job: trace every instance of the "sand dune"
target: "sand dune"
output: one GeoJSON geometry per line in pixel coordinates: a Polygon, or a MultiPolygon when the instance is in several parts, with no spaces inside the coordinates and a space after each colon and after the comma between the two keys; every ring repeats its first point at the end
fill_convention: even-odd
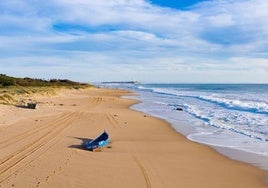
{"type": "Polygon", "coordinates": [[[83,90],[64,90],[58,96],[36,99],[40,102],[36,110],[23,109],[7,106],[1,106],[0,129],[0,187],[85,187],[162,187],[191,187],[218,188],[235,187],[239,188],[266,187],[267,174],[268,173],[242,163],[230,160],[217,153],[212,149],[189,141],[174,131],[166,122],[127,108],[137,101],[119,98],[119,96],[130,94],[126,91],[90,88],[83,90]],[[91,139],[100,134],[104,129],[110,134],[111,142],[108,148],[104,148],[101,152],[91,152],[83,149],[81,143],[86,140],[91,139]]]}

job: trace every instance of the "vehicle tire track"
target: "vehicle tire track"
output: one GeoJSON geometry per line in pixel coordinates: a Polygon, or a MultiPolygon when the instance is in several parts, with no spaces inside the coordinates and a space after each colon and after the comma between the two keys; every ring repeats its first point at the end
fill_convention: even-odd
{"type": "MultiPolygon", "coordinates": [[[[23,161],[27,158],[29,159],[33,153],[34,153],[42,148],[44,149],[43,146],[49,143],[53,143],[51,142],[56,138],[57,134],[60,134],[65,128],[61,126],[58,127],[58,128],[54,130],[50,130],[50,131],[45,133],[45,135],[43,135],[34,141],[22,148],[18,151],[10,155],[3,160],[1,161],[0,166],[1,167],[0,174],[1,175],[0,182],[8,177],[9,177],[9,173],[11,175],[13,172],[18,170],[21,163],[23,161]],[[16,168],[17,166],[17,170],[16,168]]],[[[67,121],[63,121],[63,123],[67,123],[67,121]]]]}
{"type": "Polygon", "coordinates": [[[24,146],[17,151],[11,154],[0,161],[0,183],[7,179],[9,177],[14,173],[24,166],[35,160],[38,157],[43,154],[59,141],[63,136],[63,132],[72,127],[75,121],[80,118],[83,114],[84,113],[74,112],[73,112],[68,114],[69,115],[61,119],[61,121],[55,121],[54,126],[50,126],[48,131],[47,129],[43,135],[40,136],[36,139],[25,146],[24,146]]]}
{"type": "Polygon", "coordinates": [[[102,97],[94,97],[91,102],[91,105],[92,103],[95,107],[96,106],[102,103],[103,99],[102,97]]]}
{"type": "Polygon", "coordinates": [[[151,188],[151,184],[148,174],[146,170],[142,164],[138,159],[137,157],[133,156],[134,160],[140,169],[144,177],[146,183],[146,187],[149,188],[151,188]]]}
{"type": "Polygon", "coordinates": [[[39,132],[48,128],[49,128],[55,124],[58,124],[56,123],[66,120],[64,119],[68,119],[71,114],[69,113],[67,113],[63,115],[55,121],[55,120],[49,122],[45,124],[32,129],[24,132],[22,133],[5,140],[1,141],[0,144],[0,149],[6,148],[7,147],[22,140],[39,132]]]}
{"type": "Polygon", "coordinates": [[[110,123],[111,123],[114,128],[121,128],[120,124],[119,123],[114,116],[110,113],[106,113],[106,117],[110,123]]]}

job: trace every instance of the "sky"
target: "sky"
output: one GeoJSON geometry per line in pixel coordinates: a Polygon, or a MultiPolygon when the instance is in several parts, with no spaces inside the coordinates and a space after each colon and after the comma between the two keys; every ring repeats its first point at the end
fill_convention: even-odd
{"type": "Polygon", "coordinates": [[[20,77],[29,77],[45,79],[62,78],[85,82],[120,81],[136,80],[145,83],[256,83],[268,83],[268,0],[262,0],[127,0],[48,0],[44,1],[32,0],[10,0],[8,1],[0,1],[0,73],[20,77]]]}

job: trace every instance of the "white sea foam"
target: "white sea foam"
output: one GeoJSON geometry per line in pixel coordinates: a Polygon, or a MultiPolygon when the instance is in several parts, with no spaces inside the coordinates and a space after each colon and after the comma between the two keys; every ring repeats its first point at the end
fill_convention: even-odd
{"type": "Polygon", "coordinates": [[[204,132],[192,134],[191,134],[186,137],[190,140],[208,145],[213,146],[221,147],[225,147],[248,152],[253,153],[264,156],[268,156],[268,150],[265,148],[268,148],[268,143],[258,140],[253,140],[247,137],[242,137],[244,136],[235,134],[232,132],[225,131],[220,133],[214,132],[204,132]]]}
{"type": "Polygon", "coordinates": [[[167,120],[171,123],[176,130],[187,136],[189,140],[213,146],[225,147],[257,154],[268,157],[268,85],[165,85],[155,84],[153,85],[128,86],[127,89],[131,89],[139,93],[138,99],[143,102],[135,106],[135,109],[142,111],[167,120]],[[182,129],[181,122],[187,124],[189,129],[187,131],[187,126],[182,129]],[[176,111],[177,106],[183,108],[183,112],[176,111]]]}
{"type": "Polygon", "coordinates": [[[254,112],[267,113],[268,115],[268,102],[264,101],[257,101],[250,99],[252,100],[242,98],[238,99],[237,100],[238,96],[231,96],[233,97],[225,96],[213,95],[210,95],[206,96],[199,96],[201,100],[202,99],[220,104],[225,105],[230,108],[234,108],[234,109],[238,108],[241,110],[256,111],[254,112]]]}
{"type": "Polygon", "coordinates": [[[161,94],[173,95],[181,97],[185,97],[194,98],[207,101],[207,102],[216,103],[220,105],[234,109],[244,110],[247,111],[251,111],[268,114],[268,97],[266,94],[265,96],[257,94],[253,96],[254,95],[238,94],[231,94],[233,95],[223,93],[219,94],[212,94],[207,92],[189,91],[183,91],[174,89],[156,88],[152,88],[154,92],[161,94]]]}

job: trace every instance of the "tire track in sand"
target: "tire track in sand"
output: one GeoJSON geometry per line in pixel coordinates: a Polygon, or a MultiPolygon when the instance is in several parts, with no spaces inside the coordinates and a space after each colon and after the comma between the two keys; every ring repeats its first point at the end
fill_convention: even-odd
{"type": "Polygon", "coordinates": [[[138,159],[137,157],[133,156],[134,160],[140,169],[144,177],[146,184],[146,186],[147,188],[151,188],[151,184],[150,179],[146,170],[142,164],[138,159]]]}
{"type": "Polygon", "coordinates": [[[26,145],[20,148],[16,151],[11,154],[0,160],[0,183],[4,181],[13,174],[24,166],[30,163],[43,154],[62,138],[64,136],[63,133],[64,132],[72,127],[75,121],[79,119],[83,114],[84,113],[76,112],[71,112],[59,120],[55,120],[53,125],[53,122],[51,122],[51,126],[48,126],[46,130],[45,130],[43,134],[33,141],[31,141],[26,145]]]}
{"type": "Polygon", "coordinates": [[[68,119],[71,114],[70,113],[66,113],[56,120],[49,121],[48,123],[42,125],[32,129],[24,132],[15,136],[12,137],[4,140],[0,142],[0,149],[3,149],[10,146],[11,145],[20,141],[39,132],[48,128],[49,128],[55,124],[58,124],[56,123],[66,120],[64,119],[68,119]]]}
{"type": "Polygon", "coordinates": [[[117,120],[114,116],[115,115],[113,115],[110,113],[106,113],[106,115],[105,113],[106,117],[110,123],[111,123],[114,128],[122,128],[117,120]]]}
{"type": "Polygon", "coordinates": [[[103,99],[102,97],[95,97],[91,100],[91,104],[94,106],[96,106],[102,103],[103,99]]]}

